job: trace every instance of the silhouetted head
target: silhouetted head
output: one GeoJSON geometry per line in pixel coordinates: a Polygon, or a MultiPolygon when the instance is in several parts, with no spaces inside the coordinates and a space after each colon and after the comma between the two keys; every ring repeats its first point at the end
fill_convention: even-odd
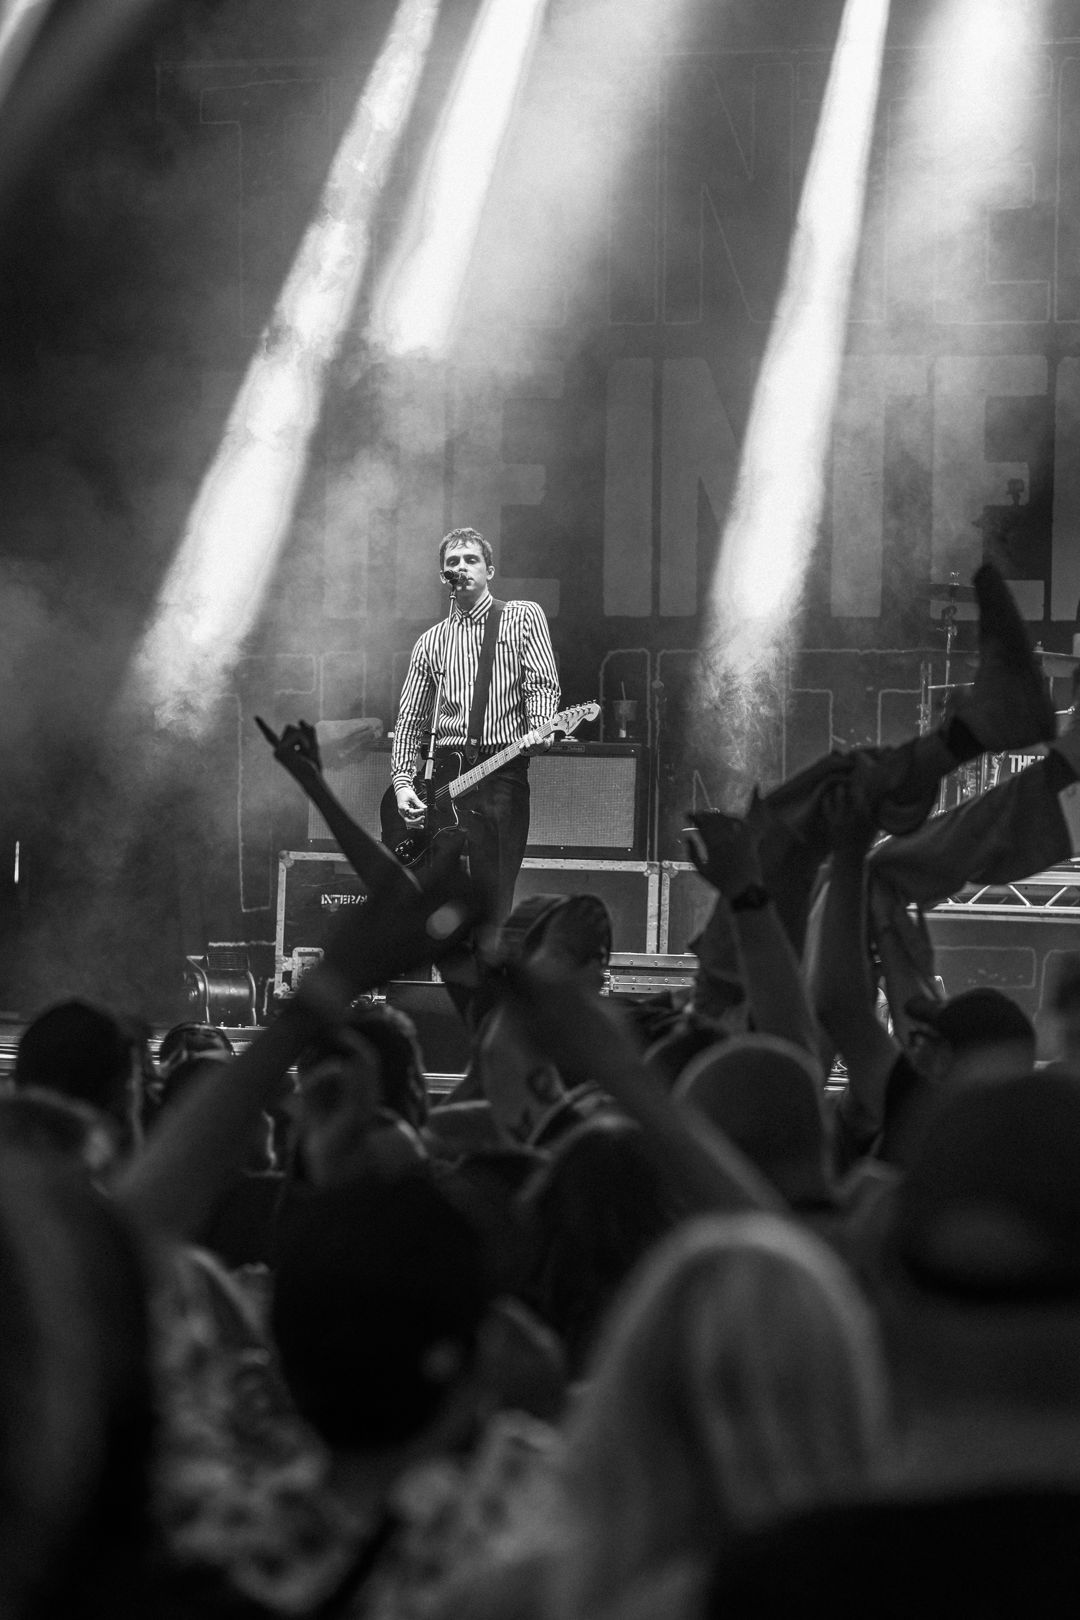
{"type": "Polygon", "coordinates": [[[141,1102],[143,1035],[134,1022],[88,1002],[74,999],[52,1006],[32,1021],[21,1038],[16,1056],[14,1082],[17,1088],[31,1086],[53,1091],[91,1105],[116,1121],[126,1146],[138,1140],[141,1102]]]}
{"type": "Polygon", "coordinates": [[[147,1508],[152,1417],[146,1289],[140,1253],[119,1211],[78,1172],[0,1143],[0,1509],[0,1612],[17,1620],[59,1613],[80,1620],[99,1614],[142,1613],[150,1538],[147,1508]]]}
{"type": "Polygon", "coordinates": [[[352,1183],[298,1198],[291,1206],[281,1231],[271,1320],[286,1378],[300,1412],[335,1449],[346,1453],[379,1451],[409,1443],[437,1421],[473,1367],[479,1328],[492,1296],[479,1240],[469,1222],[420,1174],[352,1183]]]}
{"type": "Polygon", "coordinates": [[[914,1020],[913,1058],[922,1071],[951,1082],[998,1078],[1029,1070],[1035,1063],[1036,1034],[1032,1022],[1014,1000],[993,987],[985,986],[965,991],[940,1003],[925,997],[913,998],[906,1009],[914,1020]]]}
{"type": "Polygon", "coordinates": [[[550,1160],[524,1191],[523,1205],[528,1224],[529,1259],[523,1297],[563,1338],[572,1374],[579,1371],[609,1304],[631,1269],[661,1236],[669,1231],[682,1212],[636,1124],[609,1112],[577,1127],[557,1143],[550,1160]]]}
{"type": "Polygon", "coordinates": [[[886,1248],[886,1315],[894,1345],[919,1399],[990,1403],[1001,1409],[1056,1408],[1080,1420],[1080,1079],[1070,1073],[1038,1071],[962,1087],[943,1102],[899,1188],[886,1248]]]}
{"type": "Polygon", "coordinates": [[[771,1036],[753,1035],[728,1040],[706,1049],[690,1061],[675,1084],[674,1097],[696,1108],[722,1130],[794,1206],[807,1199],[818,1199],[827,1191],[826,1160],[826,1126],[821,1102],[822,1076],[818,1063],[793,1043],[771,1036]]]}

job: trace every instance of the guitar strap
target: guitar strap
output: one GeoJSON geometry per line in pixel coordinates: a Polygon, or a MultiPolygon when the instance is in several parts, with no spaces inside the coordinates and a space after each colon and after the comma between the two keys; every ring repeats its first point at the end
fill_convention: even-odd
{"type": "Polygon", "coordinates": [[[505,603],[493,598],[487,617],[478,662],[468,723],[465,757],[471,767],[475,762],[478,756],[488,698],[499,624],[505,603]]]}

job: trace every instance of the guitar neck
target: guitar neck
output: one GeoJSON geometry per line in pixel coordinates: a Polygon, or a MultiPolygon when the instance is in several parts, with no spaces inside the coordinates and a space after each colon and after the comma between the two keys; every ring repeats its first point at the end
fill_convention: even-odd
{"type": "Polygon", "coordinates": [[[540,727],[535,731],[507,746],[497,753],[461,774],[448,785],[449,797],[454,798],[476,786],[489,775],[541,740],[549,727],[540,727]]]}
{"type": "Polygon", "coordinates": [[[448,795],[451,800],[475,787],[489,775],[557,731],[564,731],[568,734],[577,728],[583,719],[595,719],[599,712],[599,705],[589,703],[570,708],[541,723],[525,735],[487,759],[471,768],[437,790],[436,798],[448,795]]]}

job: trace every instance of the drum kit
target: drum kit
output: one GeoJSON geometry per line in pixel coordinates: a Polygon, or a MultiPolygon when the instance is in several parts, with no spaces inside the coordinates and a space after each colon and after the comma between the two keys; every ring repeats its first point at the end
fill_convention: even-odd
{"type": "MultiPolygon", "coordinates": [[[[960,683],[954,677],[953,668],[959,604],[975,604],[977,599],[974,587],[960,584],[958,575],[953,574],[948,584],[931,584],[929,596],[931,604],[941,603],[940,619],[945,628],[944,668],[941,681],[934,680],[933,660],[923,661],[920,672],[919,733],[926,734],[940,722],[948,696],[960,683]]],[[[942,782],[935,813],[940,813],[969,798],[975,797],[1029,766],[1039,756],[1033,751],[1027,752],[988,754],[963,767],[942,782]]],[[[1080,655],[1047,652],[1037,643],[1035,653],[1046,679],[1071,678],[1080,666],[1080,655]]],[[[1071,710],[1059,711],[1059,719],[1069,714],[1071,710]]]]}

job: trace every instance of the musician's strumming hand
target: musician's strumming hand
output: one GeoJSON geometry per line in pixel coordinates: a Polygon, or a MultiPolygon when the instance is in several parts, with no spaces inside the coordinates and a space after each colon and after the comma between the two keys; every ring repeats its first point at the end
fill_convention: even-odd
{"type": "Polygon", "coordinates": [[[398,811],[404,821],[409,824],[415,824],[423,821],[426,814],[426,807],[423,801],[412,786],[403,786],[395,789],[395,798],[398,811]]]}

